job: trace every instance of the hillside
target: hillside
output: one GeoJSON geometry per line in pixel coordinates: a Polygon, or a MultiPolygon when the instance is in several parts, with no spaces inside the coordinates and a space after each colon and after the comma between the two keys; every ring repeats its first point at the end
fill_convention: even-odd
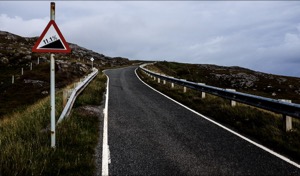
{"type": "MultiPolygon", "coordinates": [[[[27,63],[33,60],[35,61],[39,56],[43,60],[49,59],[49,54],[32,53],[31,50],[34,44],[37,41],[38,37],[28,38],[19,36],[8,32],[0,31],[0,67],[6,66],[10,67],[27,63]]],[[[113,58],[100,54],[77,45],[76,44],[68,43],[71,49],[72,50],[70,54],[56,54],[55,58],[59,60],[63,59],[74,60],[88,61],[92,56],[95,60],[95,66],[111,66],[123,64],[129,61],[127,58],[120,58],[122,57],[113,58]]]]}
{"type": "MultiPolygon", "coordinates": [[[[46,53],[32,53],[31,50],[38,37],[28,38],[19,36],[8,32],[0,31],[0,109],[0,117],[5,114],[33,103],[39,99],[49,95],[50,77],[50,64],[49,62],[50,54],[46,53]],[[14,76],[14,84],[12,84],[12,76],[14,76]],[[20,73],[23,67],[23,75],[20,73]],[[32,71],[30,69],[32,63],[32,71]]],[[[70,54],[55,54],[56,66],[56,88],[60,89],[73,82],[89,72],[91,68],[91,63],[90,58],[94,57],[94,62],[93,66],[102,69],[129,64],[129,59],[119,57],[117,58],[112,58],[95,52],[82,47],[75,44],[69,43],[71,50],[72,50],[70,54]]]]}
{"type": "Polygon", "coordinates": [[[237,91],[252,94],[271,98],[276,99],[289,99],[296,103],[300,103],[300,78],[284,76],[270,74],[259,72],[244,68],[235,66],[233,67],[227,67],[214,65],[202,64],[188,64],[169,62],[158,62],[153,69],[171,76],[195,82],[200,82],[209,85],[222,88],[227,88],[236,89],[237,91]]]}

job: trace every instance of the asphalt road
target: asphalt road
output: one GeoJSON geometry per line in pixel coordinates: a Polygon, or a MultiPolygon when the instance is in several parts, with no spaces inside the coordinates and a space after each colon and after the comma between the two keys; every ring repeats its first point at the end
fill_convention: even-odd
{"type": "Polygon", "coordinates": [[[300,175],[300,169],[265,151],[199,116],[168,99],[154,91],[142,83],[136,76],[134,71],[136,67],[129,67],[120,69],[108,70],[105,72],[109,77],[110,81],[109,86],[108,119],[108,143],[110,151],[111,163],[109,166],[109,174],[112,175],[300,175]]]}

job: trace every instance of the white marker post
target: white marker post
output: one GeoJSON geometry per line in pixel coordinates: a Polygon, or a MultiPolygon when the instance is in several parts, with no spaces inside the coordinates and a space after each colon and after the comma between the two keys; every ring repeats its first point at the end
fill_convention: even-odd
{"type": "MultiPolygon", "coordinates": [[[[55,148],[55,65],[54,54],[51,54],[50,57],[50,87],[51,105],[51,147],[54,148],[55,148]]],[[[55,22],[55,3],[53,2],[51,2],[50,13],[50,20],[54,20],[55,22]]]]}
{"type": "Polygon", "coordinates": [[[92,63],[92,71],[93,69],[93,64],[94,58],[93,57],[90,59],[92,63]]]}

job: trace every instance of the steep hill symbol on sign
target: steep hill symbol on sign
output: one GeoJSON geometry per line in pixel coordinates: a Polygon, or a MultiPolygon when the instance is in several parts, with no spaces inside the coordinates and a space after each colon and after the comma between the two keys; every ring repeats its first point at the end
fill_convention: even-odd
{"type": "Polygon", "coordinates": [[[48,44],[41,47],[39,48],[46,48],[51,49],[49,48],[61,49],[65,49],[60,39],[58,40],[57,40],[53,42],[48,44]]]}
{"type": "Polygon", "coordinates": [[[43,32],[37,41],[32,49],[33,52],[40,52],[45,53],[49,52],[54,53],[69,53],[71,50],[68,45],[66,41],[60,31],[54,20],[51,20],[48,24],[43,32]]]}

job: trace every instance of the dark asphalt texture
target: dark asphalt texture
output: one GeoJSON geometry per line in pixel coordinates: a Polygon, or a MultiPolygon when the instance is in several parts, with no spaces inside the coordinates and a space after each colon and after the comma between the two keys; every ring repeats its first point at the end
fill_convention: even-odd
{"type": "Polygon", "coordinates": [[[105,72],[110,78],[109,90],[108,117],[108,143],[110,150],[111,163],[109,166],[109,174],[112,175],[300,175],[300,170],[292,165],[278,158],[225,130],[193,113],[154,91],[142,83],[136,76],[134,71],[136,67],[132,67],[110,70],[105,72]]]}

